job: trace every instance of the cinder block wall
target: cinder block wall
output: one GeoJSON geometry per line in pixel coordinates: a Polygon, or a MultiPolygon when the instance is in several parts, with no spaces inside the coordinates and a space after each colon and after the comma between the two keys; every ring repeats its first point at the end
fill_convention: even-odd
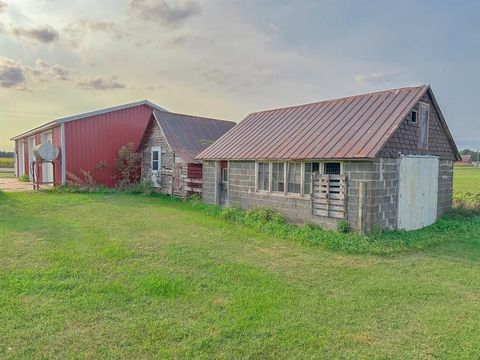
{"type": "Polygon", "coordinates": [[[438,191],[438,205],[437,216],[441,216],[451,209],[452,205],[453,176],[453,162],[449,160],[440,160],[439,168],[438,191]]]}
{"type": "Polygon", "coordinates": [[[215,187],[215,183],[216,161],[204,161],[202,169],[202,199],[205,203],[210,204],[216,204],[215,187]]]}

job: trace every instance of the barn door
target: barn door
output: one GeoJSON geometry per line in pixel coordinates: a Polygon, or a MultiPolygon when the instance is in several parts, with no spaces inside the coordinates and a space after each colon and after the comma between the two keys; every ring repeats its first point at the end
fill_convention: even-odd
{"type": "Polygon", "coordinates": [[[345,175],[322,175],[317,172],[312,175],[312,192],[311,196],[312,208],[312,214],[322,216],[338,218],[346,218],[346,179],[345,175]]]}
{"type": "Polygon", "coordinates": [[[173,180],[173,190],[174,194],[181,194],[183,189],[182,188],[182,163],[175,163],[174,166],[174,170],[173,177],[172,182],[173,180]]]}
{"type": "Polygon", "coordinates": [[[398,213],[398,222],[397,224],[399,229],[410,230],[421,228],[429,225],[435,222],[437,217],[438,186],[439,166],[439,159],[435,156],[428,156],[412,155],[410,156],[401,156],[400,161],[398,213]]]}

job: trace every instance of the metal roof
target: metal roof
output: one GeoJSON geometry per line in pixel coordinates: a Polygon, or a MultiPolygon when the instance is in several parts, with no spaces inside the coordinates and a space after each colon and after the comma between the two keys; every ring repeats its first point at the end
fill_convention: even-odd
{"type": "Polygon", "coordinates": [[[45,124],[11,138],[10,140],[14,141],[19,139],[33,135],[39,132],[44,131],[64,123],[106,113],[125,109],[137,106],[144,105],[148,106],[154,109],[162,111],[168,111],[163,108],[145,99],[138,101],[114,106],[93,111],[78,114],[60,118],[56,119],[45,124]]]}
{"type": "Polygon", "coordinates": [[[295,106],[252,113],[207,149],[198,155],[197,159],[208,160],[224,160],[323,159],[337,159],[374,158],[412,108],[430,88],[428,84],[420,86],[400,88],[295,106]]]}
{"type": "Polygon", "coordinates": [[[201,117],[154,110],[154,116],[162,130],[169,145],[172,151],[179,155],[183,161],[194,163],[200,162],[194,158],[228,131],[237,124],[234,122],[201,117]]]}

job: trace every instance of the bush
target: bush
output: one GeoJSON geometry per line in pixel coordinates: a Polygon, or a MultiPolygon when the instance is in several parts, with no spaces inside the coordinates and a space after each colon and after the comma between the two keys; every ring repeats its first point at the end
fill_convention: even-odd
{"type": "Polygon", "coordinates": [[[155,191],[155,188],[152,180],[150,179],[142,179],[141,181],[135,184],[131,184],[124,190],[128,193],[135,194],[152,195],[155,191]]]}
{"type": "Polygon", "coordinates": [[[453,208],[461,210],[470,210],[476,212],[480,212],[480,193],[475,194],[467,192],[468,193],[458,192],[454,192],[453,197],[453,208]]]}
{"type": "Polygon", "coordinates": [[[132,143],[123,146],[119,149],[118,156],[115,162],[115,168],[116,172],[115,179],[117,180],[116,187],[121,190],[128,190],[132,184],[137,184],[140,182],[141,172],[141,154],[136,152],[135,151],[132,143]]]}
{"type": "Polygon", "coordinates": [[[29,182],[30,180],[28,175],[22,175],[17,179],[21,182],[29,182]]]}
{"type": "Polygon", "coordinates": [[[254,225],[263,225],[268,223],[277,224],[285,224],[286,222],[284,216],[278,211],[270,208],[264,207],[259,207],[257,208],[251,209],[245,212],[245,221],[250,223],[254,225]]]}
{"type": "Polygon", "coordinates": [[[348,233],[351,231],[351,227],[349,223],[344,219],[342,219],[338,221],[336,225],[337,231],[340,233],[348,233]]]}
{"type": "Polygon", "coordinates": [[[78,192],[104,192],[109,190],[105,186],[96,184],[90,172],[84,170],[80,170],[82,175],[78,176],[73,173],[69,172],[66,173],[67,177],[67,184],[61,186],[56,189],[57,191],[78,192]]]}

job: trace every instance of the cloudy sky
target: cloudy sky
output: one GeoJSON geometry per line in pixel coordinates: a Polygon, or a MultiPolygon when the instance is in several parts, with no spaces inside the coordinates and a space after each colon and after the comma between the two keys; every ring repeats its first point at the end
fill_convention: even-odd
{"type": "Polygon", "coordinates": [[[459,147],[480,146],[480,117],[477,107],[480,94],[480,1],[451,1],[271,0],[68,0],[0,0],[0,150],[12,149],[10,137],[58,117],[146,98],[171,111],[180,112],[239,121],[249,112],[388,88],[430,83],[459,147]]]}

